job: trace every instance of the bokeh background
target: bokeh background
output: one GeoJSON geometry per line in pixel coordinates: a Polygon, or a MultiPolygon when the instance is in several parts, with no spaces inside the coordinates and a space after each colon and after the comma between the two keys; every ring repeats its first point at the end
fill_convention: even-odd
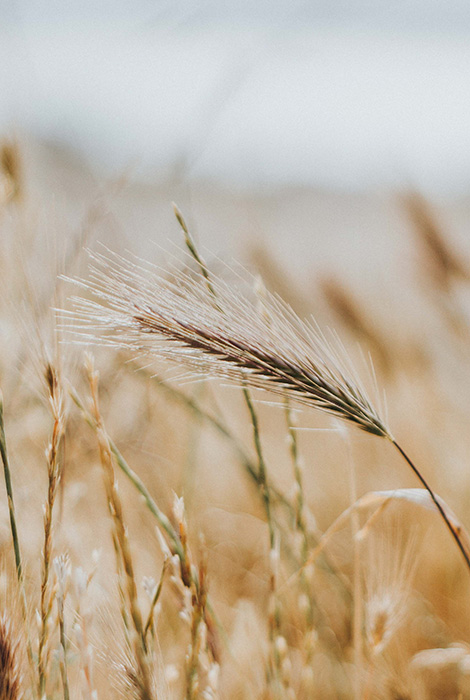
{"type": "Polygon", "coordinates": [[[395,276],[407,253],[400,240],[404,225],[396,193],[413,187],[433,197],[448,213],[453,235],[465,240],[469,210],[470,168],[470,80],[470,6],[464,0],[383,2],[345,1],[284,2],[202,1],[73,2],[19,0],[0,3],[0,130],[21,137],[42,199],[53,193],[57,209],[65,208],[68,222],[102,196],[128,237],[138,237],[145,248],[149,240],[163,242],[173,235],[171,200],[178,201],[203,245],[223,255],[234,250],[239,258],[250,244],[268,243],[273,255],[288,265],[310,271],[333,262],[346,274],[352,265],[368,278],[383,256],[391,261],[380,273],[395,276]]]}
{"type": "Polygon", "coordinates": [[[1,123],[21,127],[35,136],[84,155],[96,167],[114,171],[132,166],[150,181],[180,174],[189,180],[203,179],[241,186],[306,185],[354,190],[408,184],[450,191],[466,191],[470,182],[468,113],[470,104],[469,70],[470,7],[463,1],[341,2],[242,2],[165,2],[161,0],[130,2],[67,2],[19,0],[2,3],[2,34],[1,123]]]}

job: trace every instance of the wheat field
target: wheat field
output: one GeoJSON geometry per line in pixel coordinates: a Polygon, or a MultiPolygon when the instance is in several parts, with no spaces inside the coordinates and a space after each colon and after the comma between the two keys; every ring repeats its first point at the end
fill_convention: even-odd
{"type": "Polygon", "coordinates": [[[258,248],[245,269],[200,251],[182,213],[174,208],[182,236],[170,250],[157,252],[150,263],[143,250],[100,245],[91,210],[75,235],[58,236],[53,205],[39,218],[18,142],[4,142],[1,153],[0,266],[3,279],[0,324],[0,451],[4,477],[0,502],[0,698],[134,698],[140,700],[257,700],[470,698],[470,571],[469,506],[470,265],[431,203],[414,193],[400,199],[416,269],[412,284],[404,277],[374,299],[355,293],[336,270],[316,279],[314,295],[292,290],[270,248],[258,248]]]}

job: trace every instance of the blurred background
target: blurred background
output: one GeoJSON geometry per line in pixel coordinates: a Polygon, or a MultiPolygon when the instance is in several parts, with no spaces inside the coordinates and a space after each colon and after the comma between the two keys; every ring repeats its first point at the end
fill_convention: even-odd
{"type": "Polygon", "coordinates": [[[148,240],[163,242],[172,235],[172,199],[181,207],[202,243],[217,254],[243,256],[250,247],[265,246],[284,265],[310,270],[333,265],[345,276],[354,268],[373,277],[373,285],[403,269],[403,229],[407,227],[395,193],[414,188],[433,198],[445,210],[451,236],[466,240],[470,189],[470,5],[463,0],[327,1],[187,1],[140,0],[111,2],[35,0],[1,1],[0,58],[0,130],[21,140],[29,158],[30,182],[37,183],[39,200],[51,200],[69,222],[104,197],[117,223],[112,236],[139,239],[147,255],[148,240]],[[386,258],[390,263],[374,278],[374,267],[386,258]]]}
{"type": "Polygon", "coordinates": [[[393,3],[360,0],[247,2],[242,0],[169,2],[158,0],[117,2],[16,0],[2,3],[1,126],[17,126],[40,138],[83,154],[96,167],[114,171],[131,166],[152,181],[179,173],[190,179],[204,179],[250,187],[300,184],[353,190],[410,184],[446,191],[466,191],[470,183],[470,132],[467,125],[470,108],[470,5],[462,0],[403,0],[393,3]]]}

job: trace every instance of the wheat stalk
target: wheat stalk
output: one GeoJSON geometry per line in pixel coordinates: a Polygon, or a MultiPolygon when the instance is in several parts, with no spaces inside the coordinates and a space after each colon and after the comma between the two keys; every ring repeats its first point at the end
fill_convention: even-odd
{"type": "Polygon", "coordinates": [[[138,694],[139,700],[152,700],[153,695],[151,685],[150,671],[148,661],[148,650],[144,632],[143,622],[138,600],[134,569],[127,529],[124,522],[122,503],[118,493],[118,488],[114,469],[112,452],[100,411],[98,395],[98,374],[95,370],[92,357],[87,357],[87,370],[92,402],[92,413],[96,426],[100,457],[109,511],[114,525],[113,538],[117,556],[124,575],[125,593],[129,612],[133,627],[133,642],[136,670],[133,676],[138,694]]]}
{"type": "Polygon", "coordinates": [[[46,369],[46,380],[49,392],[49,401],[54,421],[52,433],[46,452],[48,476],[48,491],[47,498],[44,508],[44,542],[42,552],[42,563],[39,613],[40,619],[40,626],[37,665],[39,682],[38,687],[38,694],[41,699],[45,691],[49,653],[47,647],[49,628],[48,622],[52,611],[53,596],[50,583],[50,573],[53,550],[52,526],[53,522],[53,511],[61,475],[61,466],[59,460],[59,450],[65,427],[64,405],[62,387],[58,372],[51,364],[47,362],[46,369]]]}
{"type": "Polygon", "coordinates": [[[93,254],[89,282],[78,282],[96,298],[74,297],[74,308],[68,327],[95,341],[98,333],[102,342],[128,348],[143,354],[160,357],[186,364],[197,374],[222,377],[239,383],[242,378],[248,386],[290,396],[297,401],[348,420],[369,433],[391,437],[390,432],[371,404],[358,381],[350,379],[338,352],[315,325],[299,319],[290,308],[274,295],[266,294],[263,312],[220,279],[212,278],[212,286],[216,291],[217,304],[202,275],[194,277],[177,272],[171,280],[115,255],[93,254]]]}
{"type": "Polygon", "coordinates": [[[352,369],[341,355],[341,348],[328,341],[316,324],[302,320],[277,296],[264,292],[263,307],[238,293],[222,279],[211,277],[209,286],[207,274],[192,275],[174,270],[171,278],[163,276],[156,268],[148,268],[111,253],[101,254],[93,253],[89,281],[76,281],[91,297],[77,296],[73,298],[74,310],[64,313],[67,328],[92,341],[127,348],[140,355],[169,360],[189,367],[196,376],[220,377],[237,383],[287,396],[301,403],[342,419],[366,432],[386,439],[394,445],[427,491],[458,546],[470,571],[470,555],[427,481],[393,436],[391,431],[371,402],[352,369]]]}

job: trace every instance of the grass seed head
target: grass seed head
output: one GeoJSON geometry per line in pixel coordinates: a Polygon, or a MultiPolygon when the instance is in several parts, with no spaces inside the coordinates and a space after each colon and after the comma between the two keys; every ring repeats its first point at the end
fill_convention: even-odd
{"type": "Polygon", "coordinates": [[[315,325],[302,320],[276,296],[265,292],[262,312],[257,304],[220,279],[211,277],[210,288],[204,275],[191,276],[176,271],[172,279],[113,255],[93,254],[90,281],[80,283],[89,297],[77,297],[74,301],[75,309],[66,324],[70,330],[79,331],[86,339],[123,347],[151,358],[166,359],[187,367],[197,376],[214,376],[284,395],[288,395],[297,401],[353,423],[364,431],[381,436],[391,437],[389,431],[370,401],[340,349],[327,339],[315,325]]]}

